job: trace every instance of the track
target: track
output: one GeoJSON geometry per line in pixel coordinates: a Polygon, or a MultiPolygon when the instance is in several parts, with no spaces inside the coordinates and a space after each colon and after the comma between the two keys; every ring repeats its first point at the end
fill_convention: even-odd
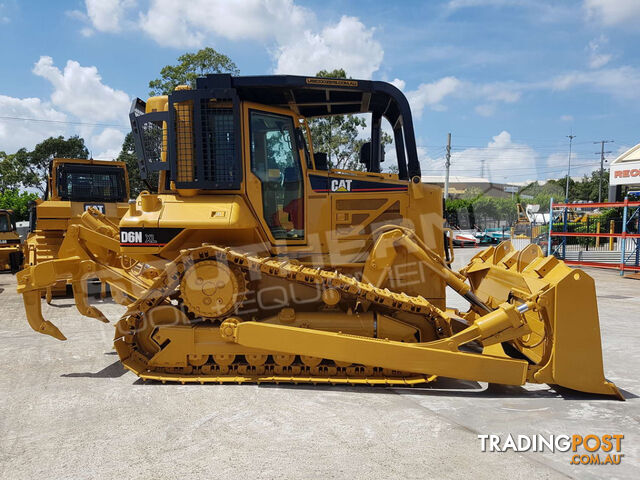
{"type": "MultiPolygon", "coordinates": [[[[236,278],[243,278],[251,271],[320,289],[338,291],[342,299],[346,299],[354,310],[360,302],[367,302],[372,308],[387,312],[404,311],[422,316],[444,336],[451,335],[448,315],[425,299],[396,293],[373,286],[337,272],[308,267],[272,258],[259,257],[214,246],[204,246],[183,251],[176,259],[169,263],[147,291],[131,305],[116,327],[115,346],[124,366],[144,379],[166,382],[229,383],[261,382],[278,383],[310,383],[392,385],[412,385],[433,380],[433,376],[411,374],[367,366],[341,363],[321,358],[252,350],[225,342],[219,334],[220,322],[234,313],[235,309],[227,310],[220,316],[189,318],[184,312],[184,303],[180,300],[181,284],[192,267],[217,262],[231,270],[236,278]],[[169,336],[164,334],[163,327],[168,332],[176,332],[188,338],[198,337],[205,349],[197,349],[186,339],[184,345],[192,345],[193,350],[181,351],[184,360],[166,360],[178,357],[166,355],[169,336]]],[[[241,304],[242,294],[234,298],[234,308],[241,304]]],[[[174,350],[179,349],[179,345],[172,345],[174,350]]]]}

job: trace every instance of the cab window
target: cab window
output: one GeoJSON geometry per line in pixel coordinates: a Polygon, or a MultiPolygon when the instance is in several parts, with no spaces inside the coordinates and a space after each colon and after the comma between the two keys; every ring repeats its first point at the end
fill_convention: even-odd
{"type": "Polygon", "coordinates": [[[9,219],[9,215],[5,213],[0,213],[0,232],[7,232],[11,231],[11,224],[9,219]]]}
{"type": "Polygon", "coordinates": [[[250,115],[251,159],[251,171],[261,180],[264,219],[275,239],[304,239],[304,212],[302,170],[297,146],[293,118],[288,116],[251,110],[250,115]]]}

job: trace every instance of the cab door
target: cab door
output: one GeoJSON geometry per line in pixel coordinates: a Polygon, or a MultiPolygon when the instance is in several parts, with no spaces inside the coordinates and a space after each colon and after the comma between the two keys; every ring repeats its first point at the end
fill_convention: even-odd
{"type": "Polygon", "coordinates": [[[243,105],[245,141],[245,157],[249,160],[247,164],[247,195],[271,243],[275,245],[297,245],[306,243],[305,186],[305,172],[301,160],[301,154],[297,144],[295,128],[297,120],[290,111],[247,102],[243,105]]]}

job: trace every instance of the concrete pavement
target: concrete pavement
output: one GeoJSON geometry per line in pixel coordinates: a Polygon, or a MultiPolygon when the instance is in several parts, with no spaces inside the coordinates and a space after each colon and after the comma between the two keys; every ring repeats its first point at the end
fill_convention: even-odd
{"type": "MultiPolygon", "coordinates": [[[[596,279],[607,377],[625,391],[627,403],[544,386],[506,387],[443,379],[423,388],[393,388],[243,385],[166,385],[146,383],[122,369],[111,347],[113,327],[78,315],[71,299],[57,299],[52,306],[43,305],[44,317],[53,321],[70,339],[65,343],[34,333],[26,322],[20,297],[15,293],[15,279],[9,274],[0,274],[0,429],[0,479],[87,478],[456,478],[463,476],[480,479],[581,478],[634,478],[639,468],[640,371],[639,334],[635,324],[640,318],[639,281],[620,279],[614,271],[589,270],[596,279]],[[570,453],[481,453],[478,434],[624,434],[622,463],[616,466],[569,466],[570,453]]],[[[112,321],[117,319],[124,309],[107,300],[98,306],[112,321]]],[[[463,264],[477,249],[457,249],[458,263],[463,264]]]]}

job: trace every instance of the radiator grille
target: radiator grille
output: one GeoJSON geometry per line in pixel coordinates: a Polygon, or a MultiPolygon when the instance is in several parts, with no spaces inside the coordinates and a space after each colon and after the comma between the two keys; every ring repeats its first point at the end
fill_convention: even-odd
{"type": "Polygon", "coordinates": [[[174,103],[176,115],[175,129],[176,137],[177,170],[176,177],[177,182],[192,182],[197,180],[195,170],[194,154],[195,148],[193,133],[193,101],[174,103]]]}

